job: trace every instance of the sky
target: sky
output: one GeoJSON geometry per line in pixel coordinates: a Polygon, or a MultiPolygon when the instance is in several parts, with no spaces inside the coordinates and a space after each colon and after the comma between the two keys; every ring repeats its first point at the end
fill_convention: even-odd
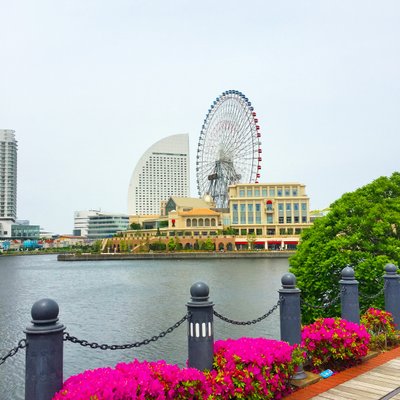
{"type": "Polygon", "coordinates": [[[195,158],[201,126],[211,103],[226,90],[235,89],[245,94],[252,103],[259,119],[263,157],[260,183],[295,182],[305,183],[311,209],[324,209],[345,193],[356,189],[381,176],[389,176],[400,169],[400,2],[396,0],[292,0],[272,1],[204,0],[200,1],[178,0],[0,0],[0,129],[14,129],[18,143],[18,180],[17,213],[19,219],[26,219],[52,233],[72,233],[74,210],[100,209],[106,212],[127,213],[128,188],[131,175],[141,155],[158,140],[173,134],[189,133],[191,154],[191,195],[196,196],[195,158]]]}

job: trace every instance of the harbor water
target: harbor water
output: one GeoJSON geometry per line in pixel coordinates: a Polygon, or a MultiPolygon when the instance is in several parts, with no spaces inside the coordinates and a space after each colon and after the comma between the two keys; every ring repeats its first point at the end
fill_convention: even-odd
{"type": "MultiPolygon", "coordinates": [[[[31,308],[34,302],[43,298],[53,298],[60,307],[59,322],[65,325],[67,333],[80,339],[101,344],[127,344],[150,338],[172,326],[186,314],[186,304],[190,299],[190,286],[199,280],[207,283],[210,289],[210,300],[214,302],[216,311],[231,319],[243,321],[257,319],[277,304],[282,275],[288,271],[288,259],[284,258],[222,260],[164,260],[73,262],[59,262],[54,255],[0,257],[0,358],[16,346],[19,340],[25,338],[24,329],[31,324],[31,308]]],[[[187,359],[187,332],[185,323],[170,334],[150,344],[129,350],[105,350],[93,349],[69,342],[64,342],[64,379],[85,370],[115,365],[119,362],[128,362],[134,359],[154,361],[161,359],[184,367],[187,359]]],[[[279,339],[279,309],[260,323],[242,326],[232,325],[215,318],[215,339],[237,338],[243,336],[279,339]]],[[[25,350],[21,350],[0,367],[0,399],[5,400],[24,399],[24,380],[25,350]]]]}

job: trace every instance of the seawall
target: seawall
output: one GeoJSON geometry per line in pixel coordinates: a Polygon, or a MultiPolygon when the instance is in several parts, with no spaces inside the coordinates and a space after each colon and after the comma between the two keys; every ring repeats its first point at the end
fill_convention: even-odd
{"type": "Polygon", "coordinates": [[[58,261],[87,261],[132,260],[159,260],[174,259],[178,260],[191,259],[234,259],[251,258],[255,259],[266,258],[287,258],[296,252],[294,251],[246,251],[232,252],[170,252],[160,253],[156,252],[150,253],[135,253],[125,254],[115,253],[87,254],[59,254],[57,258],[58,261]]]}

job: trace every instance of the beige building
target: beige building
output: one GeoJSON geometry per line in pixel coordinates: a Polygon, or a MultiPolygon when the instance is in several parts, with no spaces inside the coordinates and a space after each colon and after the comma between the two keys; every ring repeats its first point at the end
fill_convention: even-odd
{"type": "Polygon", "coordinates": [[[305,190],[305,185],[298,183],[276,183],[272,184],[237,184],[229,187],[229,195],[230,225],[234,230],[236,234],[242,237],[256,236],[255,247],[273,249],[294,249],[298,242],[301,231],[311,225],[310,221],[309,200],[305,190]]]}
{"type": "Polygon", "coordinates": [[[237,184],[229,187],[229,208],[221,210],[216,208],[211,198],[200,199],[194,198],[171,197],[165,204],[165,216],[145,216],[130,219],[142,225],[144,229],[136,232],[128,231],[123,235],[127,238],[133,238],[139,236],[144,236],[178,237],[188,242],[206,238],[213,238],[217,249],[230,249],[245,249],[249,248],[275,250],[294,250],[298,244],[300,232],[311,225],[310,219],[309,200],[305,190],[305,185],[298,183],[256,184],[237,184]]]}

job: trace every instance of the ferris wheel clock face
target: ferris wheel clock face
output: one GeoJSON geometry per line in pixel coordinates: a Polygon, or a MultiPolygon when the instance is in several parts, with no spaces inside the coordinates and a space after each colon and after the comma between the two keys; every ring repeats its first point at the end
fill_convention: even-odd
{"type": "Polygon", "coordinates": [[[257,116],[251,103],[244,94],[236,90],[229,90],[224,92],[212,103],[204,121],[199,138],[196,165],[197,184],[199,196],[202,197],[207,194],[212,197],[218,208],[226,208],[228,204],[228,186],[237,183],[257,183],[260,176],[261,149],[260,134],[257,116]]]}

